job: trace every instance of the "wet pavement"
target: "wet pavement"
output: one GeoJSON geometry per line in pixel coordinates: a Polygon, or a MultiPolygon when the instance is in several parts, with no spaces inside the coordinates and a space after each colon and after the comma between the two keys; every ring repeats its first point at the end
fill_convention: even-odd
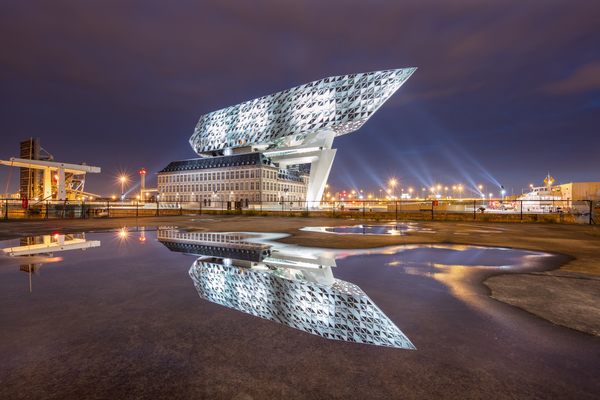
{"type": "MultiPolygon", "coordinates": [[[[36,239],[36,243],[16,240],[1,245],[6,248],[39,246],[39,253],[24,258],[3,257],[0,264],[0,398],[177,398],[204,397],[227,398],[334,398],[597,398],[600,391],[600,338],[557,325],[492,298],[483,280],[520,273],[533,274],[563,266],[571,257],[535,251],[450,244],[404,245],[365,250],[338,250],[316,249],[313,253],[291,243],[269,246],[286,239],[276,235],[267,242],[271,254],[251,253],[256,248],[233,245],[219,237],[181,236],[157,241],[156,228],[133,230],[36,239]],[[308,288],[311,278],[326,288],[334,278],[357,286],[369,299],[416,347],[417,351],[331,339],[278,322],[204,298],[200,292],[214,276],[191,274],[197,267],[244,269],[308,288]],[[332,274],[284,274],[280,268],[307,271],[326,265],[335,260],[332,274]],[[199,264],[200,247],[205,255],[199,264]]],[[[207,234],[211,231],[197,229],[196,234],[207,234]]]]}

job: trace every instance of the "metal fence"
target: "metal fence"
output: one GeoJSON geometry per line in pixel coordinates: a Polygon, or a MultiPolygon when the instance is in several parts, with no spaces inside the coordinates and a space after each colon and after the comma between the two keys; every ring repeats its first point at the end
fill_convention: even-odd
{"type": "Polygon", "coordinates": [[[594,224],[596,215],[599,211],[597,202],[590,200],[543,200],[459,199],[375,201],[324,201],[320,202],[290,201],[269,202],[257,201],[245,201],[167,202],[154,203],[130,201],[49,201],[29,202],[12,199],[0,199],[0,219],[28,219],[118,217],[133,217],[196,214],[216,214],[275,215],[302,216],[413,219],[430,220],[484,220],[569,222],[594,224]]]}

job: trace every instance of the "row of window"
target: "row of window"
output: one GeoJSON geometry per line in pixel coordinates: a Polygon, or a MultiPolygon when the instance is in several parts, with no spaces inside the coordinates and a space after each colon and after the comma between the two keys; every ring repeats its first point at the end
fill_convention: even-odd
{"type": "MultiPolygon", "coordinates": [[[[226,191],[241,191],[239,190],[251,191],[260,190],[261,188],[259,181],[253,182],[234,182],[199,184],[166,185],[163,189],[159,187],[159,191],[166,193],[195,192],[226,191]]],[[[292,193],[306,193],[306,187],[297,185],[289,185],[280,183],[268,182],[262,182],[262,191],[280,191],[292,193]]]]}
{"type": "Polygon", "coordinates": [[[159,230],[158,238],[169,238],[189,240],[194,240],[209,241],[223,243],[227,243],[234,242],[245,239],[248,236],[244,235],[219,234],[205,233],[182,233],[171,230],[159,230]]]}
{"type": "Polygon", "coordinates": [[[162,194],[159,201],[166,202],[197,202],[204,201],[204,205],[210,206],[211,202],[219,202],[247,200],[250,202],[260,201],[267,202],[301,202],[305,200],[304,196],[282,195],[273,193],[269,194],[263,194],[262,197],[258,194],[246,193],[231,195],[224,193],[220,193],[216,195],[212,194],[196,194],[190,195],[184,194],[180,195],[170,194],[162,194]]]}
{"type": "MultiPolygon", "coordinates": [[[[207,181],[222,180],[245,179],[261,178],[260,169],[247,169],[245,170],[201,173],[183,174],[159,175],[158,179],[158,183],[173,183],[186,182],[207,181]]],[[[268,170],[266,169],[262,171],[262,177],[266,179],[277,179],[277,170],[268,170]]]]}

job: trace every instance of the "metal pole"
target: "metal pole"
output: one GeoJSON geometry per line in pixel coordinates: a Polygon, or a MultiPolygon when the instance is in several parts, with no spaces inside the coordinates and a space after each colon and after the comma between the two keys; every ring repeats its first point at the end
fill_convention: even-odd
{"type": "Polygon", "coordinates": [[[431,210],[432,222],[434,218],[434,201],[432,201],[431,210]]]}
{"type": "Polygon", "coordinates": [[[589,200],[590,209],[589,220],[589,225],[592,225],[592,221],[593,221],[592,217],[593,205],[593,201],[591,200],[589,200]]]}
{"type": "Polygon", "coordinates": [[[363,220],[365,217],[365,203],[363,198],[363,204],[362,202],[363,206],[363,220]]]}
{"type": "Polygon", "coordinates": [[[110,202],[107,202],[107,207],[108,217],[110,217],[110,202]]]}
{"type": "Polygon", "coordinates": [[[4,219],[8,219],[8,198],[6,198],[5,201],[5,212],[4,219]]]}
{"type": "Polygon", "coordinates": [[[156,216],[159,216],[159,201],[157,197],[156,202],[156,216]]]}
{"type": "Polygon", "coordinates": [[[139,201],[136,201],[136,219],[139,215],[139,201]]]}
{"type": "Polygon", "coordinates": [[[395,218],[397,222],[398,218],[397,213],[398,211],[398,204],[396,199],[395,201],[395,218]]]}
{"type": "Polygon", "coordinates": [[[520,211],[521,216],[520,217],[522,222],[523,218],[523,200],[519,201],[521,202],[520,211]]]}
{"type": "Polygon", "coordinates": [[[474,220],[476,220],[476,200],[474,200],[473,203],[473,210],[474,220]]]}
{"type": "Polygon", "coordinates": [[[45,204],[45,208],[46,212],[45,213],[45,219],[48,219],[48,211],[49,213],[48,201],[46,200],[45,204]]]}

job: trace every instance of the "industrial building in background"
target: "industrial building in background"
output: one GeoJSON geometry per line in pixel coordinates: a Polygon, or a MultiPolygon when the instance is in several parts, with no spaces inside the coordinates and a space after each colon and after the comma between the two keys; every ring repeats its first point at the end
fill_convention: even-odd
{"type": "Polygon", "coordinates": [[[39,140],[32,138],[20,143],[20,158],[10,158],[10,160],[0,160],[0,164],[12,167],[20,167],[20,189],[17,198],[41,201],[46,200],[72,200],[81,199],[85,196],[98,196],[84,191],[86,173],[100,173],[102,169],[84,164],[71,164],[55,162],[54,157],[41,147],[39,140]]]}
{"type": "Polygon", "coordinates": [[[321,199],[336,152],[332,147],[334,138],[358,130],[412,74],[416,67],[330,77],[206,114],[201,117],[190,140],[190,146],[202,158],[172,162],[158,173],[159,201],[208,201],[213,200],[258,201],[287,201],[291,196],[295,201],[317,202],[321,199]]]}

